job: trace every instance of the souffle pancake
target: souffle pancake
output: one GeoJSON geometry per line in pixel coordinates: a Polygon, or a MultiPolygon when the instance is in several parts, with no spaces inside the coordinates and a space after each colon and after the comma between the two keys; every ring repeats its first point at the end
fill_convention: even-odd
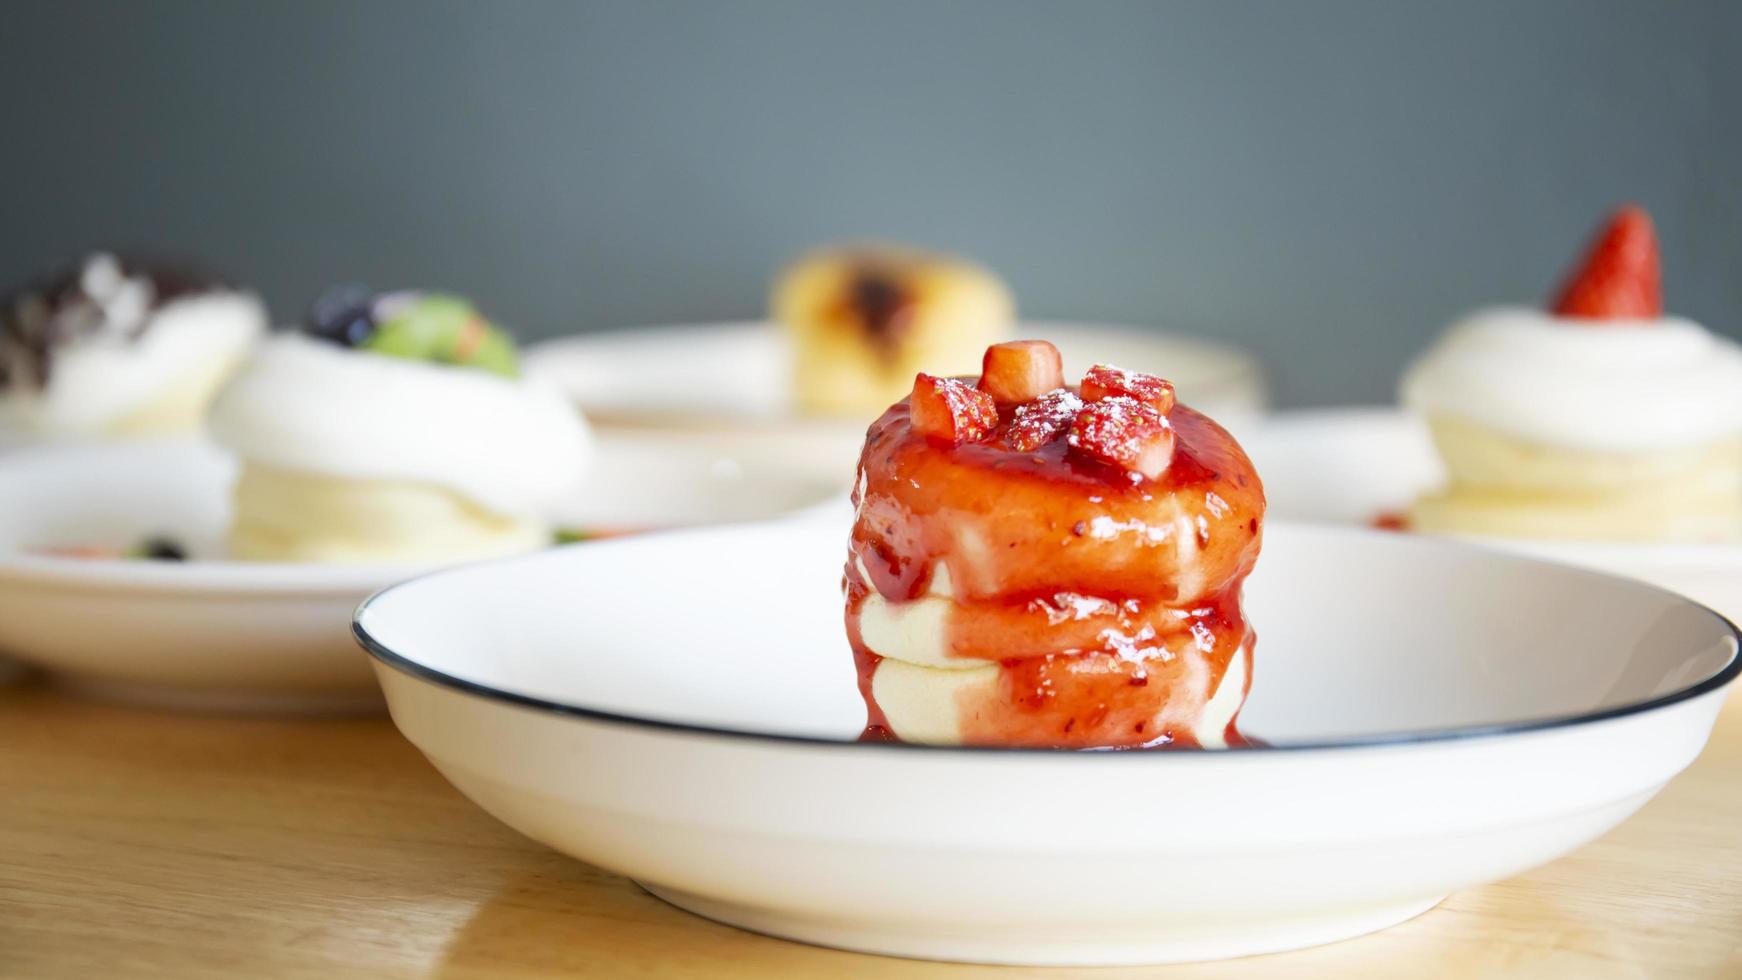
{"type": "Polygon", "coordinates": [[[1664,313],[1658,245],[1651,220],[1640,207],[1623,207],[1610,218],[1548,308],[1499,307],[1478,311],[1457,324],[1405,374],[1402,401],[1426,420],[1450,478],[1445,486],[1418,499],[1408,514],[1408,525],[1422,532],[1646,543],[1742,542],[1742,347],[1690,320],[1664,313]]]}
{"type": "Polygon", "coordinates": [[[1071,748],[1218,747],[1240,743],[1234,723],[1251,681],[1253,636],[1241,608],[1241,588],[1260,551],[1265,501],[1262,483],[1243,450],[1220,425],[1176,401],[1172,385],[1160,378],[1097,364],[1074,387],[1065,385],[1058,350],[1045,341],[1021,341],[989,347],[978,379],[917,376],[910,396],[889,408],[868,431],[854,489],[855,519],[845,573],[846,625],[868,711],[867,738],[921,743],[1071,748]]]}
{"type": "Polygon", "coordinates": [[[905,393],[915,372],[926,369],[942,373],[972,372],[985,346],[1010,337],[1015,306],[1008,288],[988,269],[960,257],[888,245],[860,245],[816,251],[797,260],[778,277],[771,298],[772,314],[791,341],[794,354],[794,391],[798,407],[808,415],[869,420],[905,393]]]}
{"type": "Polygon", "coordinates": [[[540,377],[522,373],[513,340],[463,299],[435,293],[336,290],[317,303],[302,331],[278,336],[264,346],[218,398],[210,420],[213,436],[242,459],[229,538],[231,556],[242,560],[349,563],[415,563],[480,559],[536,550],[552,543],[554,511],[576,488],[591,457],[591,432],[557,387],[540,377]]]}

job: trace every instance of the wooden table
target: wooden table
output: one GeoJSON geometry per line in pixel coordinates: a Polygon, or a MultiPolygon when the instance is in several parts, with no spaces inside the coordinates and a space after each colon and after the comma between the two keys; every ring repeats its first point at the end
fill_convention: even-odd
{"type": "Polygon", "coordinates": [[[1742,696],[1727,710],[1705,755],[1641,813],[1598,843],[1521,878],[1456,895],[1423,917],[1378,934],[1318,949],[1217,964],[1137,969],[1027,971],[904,961],[814,948],[738,932],[668,907],[620,877],[580,864],[517,836],[459,797],[385,719],[322,721],[181,716],[81,703],[29,685],[0,690],[0,977],[58,978],[635,977],[974,977],[1014,974],[1111,978],[1484,977],[1742,977],[1742,696]]]}

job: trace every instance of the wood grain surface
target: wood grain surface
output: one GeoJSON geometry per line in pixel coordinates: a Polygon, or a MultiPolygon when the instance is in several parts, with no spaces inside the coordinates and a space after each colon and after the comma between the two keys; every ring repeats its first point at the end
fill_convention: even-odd
{"type": "Polygon", "coordinates": [[[620,877],[575,862],[519,837],[462,799],[385,720],[273,720],[172,715],[79,702],[29,684],[0,691],[0,976],[50,980],[124,977],[203,978],[907,977],[1281,978],[1608,977],[1693,978],[1742,977],[1742,704],[1728,707],[1704,756],[1621,829],[1568,857],[1511,881],[1459,894],[1416,920],[1374,935],[1312,950],[1213,964],[1155,968],[1033,971],[904,961],[814,948],[735,931],[670,908],[620,877]]]}

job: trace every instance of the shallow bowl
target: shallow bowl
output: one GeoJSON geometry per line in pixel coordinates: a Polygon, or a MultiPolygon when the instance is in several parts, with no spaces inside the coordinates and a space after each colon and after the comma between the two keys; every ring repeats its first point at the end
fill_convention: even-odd
{"type": "Polygon", "coordinates": [[[1249,614],[1261,637],[1243,729],[1268,744],[1251,750],[1085,753],[856,743],[865,716],[843,630],[839,585],[847,532],[838,515],[630,539],[439,573],[380,593],[360,608],[354,629],[372,655],[396,725],[464,794],[510,826],[558,850],[631,877],[674,905],[747,929],[830,946],[903,956],[1024,964],[1109,964],[1207,959],[1282,950],[1354,936],[1423,913],[1449,892],[1516,874],[1592,840],[1636,810],[1700,752],[1739,660],[1736,629],[1704,607],[1642,584],[1443,542],[1352,529],[1274,524],[1249,589],[1249,614]]]}

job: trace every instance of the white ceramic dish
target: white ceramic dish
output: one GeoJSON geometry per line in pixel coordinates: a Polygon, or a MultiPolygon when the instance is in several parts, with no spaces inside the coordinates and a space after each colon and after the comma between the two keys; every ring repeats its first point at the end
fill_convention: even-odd
{"type": "MultiPolygon", "coordinates": [[[[14,659],[0,655],[0,686],[13,683],[26,676],[27,670],[24,664],[14,659]]],[[[12,431],[0,423],[0,456],[26,449],[28,444],[22,435],[12,431]]]]}
{"type": "MultiPolygon", "coordinates": [[[[53,557],[34,550],[52,546],[131,543],[151,534],[166,534],[188,546],[196,557],[220,554],[235,464],[224,452],[198,442],[89,445],[28,450],[0,459],[0,650],[45,669],[57,683],[96,695],[164,706],[245,711],[342,711],[380,707],[380,692],[346,629],[357,602],[386,585],[431,570],[431,566],[362,566],[198,560],[182,563],[53,557]]],[[[731,457],[657,443],[604,438],[590,479],[563,522],[584,528],[639,529],[761,518],[813,505],[833,492],[828,487],[749,469],[731,457]]]]}
{"type": "Polygon", "coordinates": [[[445,572],[385,591],[359,609],[356,633],[372,654],[396,724],[462,792],[505,823],[556,849],[636,879],[672,904],[748,929],[825,945],[904,956],[1028,964],[1104,964],[1209,959],[1301,947],[1361,934],[1417,915],[1454,890],[1508,876],[1567,852],[1622,821],[1700,753],[1727,684],[1739,670],[1736,629],[1700,606],[1637,583],[1431,540],[1341,528],[1274,525],[1249,590],[1249,612],[1262,637],[1243,727],[1272,747],[1228,752],[1071,753],[860,744],[853,740],[865,718],[842,628],[839,585],[846,530],[837,516],[643,537],[445,572]]]}
{"type": "MultiPolygon", "coordinates": [[[[786,339],[774,325],[764,321],[636,328],[562,338],[534,345],[527,353],[528,364],[562,383],[590,417],[603,421],[661,422],[676,424],[779,424],[796,420],[788,374],[791,355],[786,339]],[[660,384],[648,384],[649,371],[655,371],[660,384]]],[[[1251,417],[1264,410],[1265,392],[1262,371],[1250,355],[1212,341],[1114,325],[1026,321],[1018,327],[1019,334],[1053,340],[1064,355],[1067,373],[1079,372],[1098,361],[1163,373],[1175,382],[1183,399],[1213,416],[1251,417]]]]}
{"type": "MultiPolygon", "coordinates": [[[[588,417],[599,424],[692,433],[730,433],[736,448],[845,486],[850,483],[868,419],[851,422],[800,417],[791,401],[790,349],[783,333],[766,321],[638,328],[562,338],[537,344],[526,352],[528,365],[561,383],[588,417]],[[659,384],[649,384],[649,372],[655,372],[659,384]]],[[[1054,340],[1063,354],[1068,376],[1101,360],[1136,370],[1153,370],[1173,380],[1186,401],[1239,433],[1263,415],[1266,397],[1262,370],[1250,355],[1211,341],[1120,326],[1028,321],[1020,325],[1020,334],[1054,340]]]]}
{"type": "MultiPolygon", "coordinates": [[[[1283,519],[1369,524],[1380,514],[1401,511],[1420,493],[1439,484],[1445,476],[1424,424],[1400,410],[1374,407],[1277,413],[1242,438],[1265,483],[1272,515],[1283,519]]],[[[1468,536],[1473,543],[1635,578],[1681,593],[1710,606],[1735,621],[1742,621],[1742,545],[1662,545],[1515,539],[1468,536]]]]}
{"type": "MultiPolygon", "coordinates": [[[[36,444],[22,433],[8,428],[4,423],[0,421],[0,456],[25,450],[36,444]]],[[[28,669],[24,663],[0,654],[0,687],[19,681],[27,676],[28,669]]]]}
{"type": "Polygon", "coordinates": [[[0,425],[0,454],[19,451],[28,448],[32,444],[20,434],[11,431],[0,425]]]}

